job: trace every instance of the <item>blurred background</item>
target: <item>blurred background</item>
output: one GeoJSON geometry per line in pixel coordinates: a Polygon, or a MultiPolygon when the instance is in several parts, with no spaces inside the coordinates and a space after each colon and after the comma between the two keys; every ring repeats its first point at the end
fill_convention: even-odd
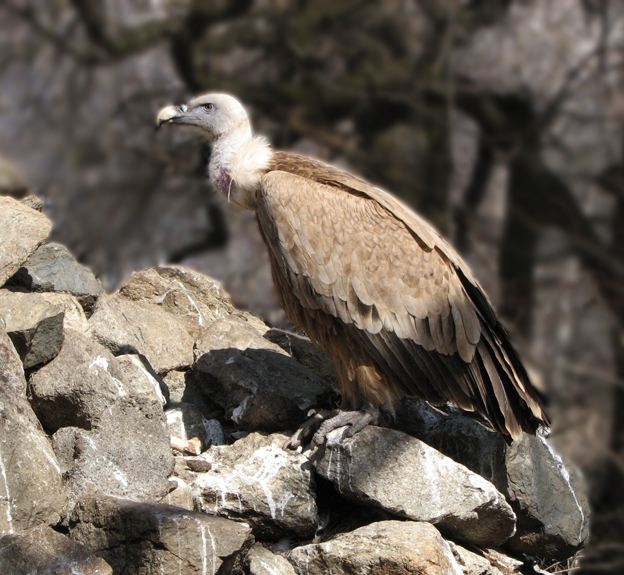
{"type": "Polygon", "coordinates": [[[42,198],[55,226],[52,239],[66,244],[76,257],[94,270],[109,291],[117,288],[132,271],[161,263],[182,263],[221,280],[237,304],[276,326],[288,325],[273,292],[267,257],[252,213],[228,206],[211,188],[204,175],[210,149],[199,135],[179,129],[154,131],[154,118],[160,107],[206,91],[228,91],[246,103],[257,131],[267,135],[276,147],[310,154],[359,174],[400,196],[442,231],[466,258],[492,299],[549,403],[554,447],[583,471],[593,507],[592,537],[583,559],[582,573],[624,573],[624,3],[611,0],[155,0],[0,0],[0,193],[22,196],[29,188],[42,198]]]}

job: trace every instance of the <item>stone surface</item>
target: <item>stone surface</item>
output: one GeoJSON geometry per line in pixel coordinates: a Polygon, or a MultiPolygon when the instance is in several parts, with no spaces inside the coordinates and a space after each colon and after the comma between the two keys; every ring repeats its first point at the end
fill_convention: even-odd
{"type": "Polygon", "coordinates": [[[11,338],[26,369],[45,363],[56,357],[61,348],[63,342],[64,306],[52,304],[38,294],[34,294],[4,289],[0,289],[0,315],[4,318],[7,332],[11,338]]]}
{"type": "Polygon", "coordinates": [[[87,318],[81,304],[77,298],[71,294],[50,292],[43,292],[36,294],[51,304],[56,305],[61,305],[65,311],[63,325],[64,329],[71,329],[86,334],[88,331],[88,325],[87,318]]]}
{"type": "Polygon", "coordinates": [[[19,534],[6,535],[0,539],[0,573],[8,575],[113,575],[113,570],[104,560],[92,554],[85,546],[75,542],[47,526],[42,525],[19,534]]]}
{"type": "Polygon", "coordinates": [[[492,484],[418,440],[401,432],[369,425],[353,438],[340,442],[344,428],[340,428],[328,434],[326,444],[320,448],[315,465],[318,473],[332,482],[343,496],[387,511],[400,517],[433,523],[447,536],[481,546],[495,546],[504,543],[514,532],[515,516],[503,497],[492,484]]]}
{"type": "Polygon", "coordinates": [[[44,427],[51,432],[65,426],[74,426],[90,429],[105,410],[121,397],[128,396],[128,387],[123,381],[123,373],[116,360],[107,349],[78,332],[66,329],[64,342],[58,357],[32,375],[30,382],[31,401],[35,411],[44,427]]]}
{"type": "Polygon", "coordinates": [[[86,493],[120,496],[145,501],[158,501],[170,490],[168,478],[173,469],[174,462],[169,445],[169,438],[162,415],[151,410],[152,404],[137,406],[129,397],[123,397],[106,409],[90,431],[77,428],[62,428],[54,435],[54,444],[63,467],[69,508],[86,493]]]}
{"type": "Polygon", "coordinates": [[[287,555],[299,575],[348,575],[463,575],[448,545],[432,524],[406,521],[383,521],[366,526],[349,533],[343,533],[324,543],[307,545],[295,548],[287,555]]]}
{"type": "Polygon", "coordinates": [[[196,343],[194,370],[207,376],[206,389],[212,399],[227,411],[242,430],[276,431],[295,428],[304,420],[309,409],[327,399],[333,393],[330,385],[290,357],[281,347],[267,340],[248,324],[237,318],[231,317],[214,322],[196,343]]]}
{"type": "Polygon", "coordinates": [[[248,575],[296,575],[293,565],[287,561],[284,557],[275,554],[260,545],[255,545],[249,552],[245,560],[245,573],[248,575]]]}
{"type": "Polygon", "coordinates": [[[167,397],[168,391],[166,385],[162,379],[153,369],[145,357],[137,354],[126,354],[117,356],[116,360],[128,385],[132,389],[131,393],[138,398],[142,398],[143,402],[147,400],[158,403],[163,406],[167,404],[167,397]]]}
{"type": "Polygon", "coordinates": [[[244,555],[254,542],[249,525],[182,509],[168,505],[143,503],[109,497],[96,498],[89,497],[79,502],[72,514],[70,525],[70,537],[86,546],[103,558],[113,567],[115,575],[145,574],[208,575],[240,571],[244,555]]]}
{"type": "Polygon", "coordinates": [[[60,469],[48,438],[41,429],[40,425],[25,396],[25,383],[22,365],[6,333],[0,328],[0,534],[9,534],[21,529],[26,529],[41,523],[56,524],[65,508],[65,496],[61,480],[60,469]]]}
{"type": "Polygon", "coordinates": [[[523,434],[522,438],[511,445],[506,456],[506,463],[508,479],[508,498],[518,517],[518,533],[508,542],[507,546],[515,551],[535,556],[562,559],[572,556],[583,546],[589,535],[589,505],[583,489],[561,460],[542,437],[523,434]]]}
{"type": "Polygon", "coordinates": [[[0,288],[11,277],[48,236],[52,227],[51,221],[41,213],[12,198],[0,196],[0,288]]]}
{"type": "Polygon", "coordinates": [[[281,434],[265,435],[253,433],[229,446],[213,447],[200,456],[213,465],[210,471],[199,474],[192,485],[192,490],[197,494],[200,508],[207,513],[245,521],[251,524],[257,537],[272,538],[288,535],[302,539],[313,536],[318,523],[318,513],[312,487],[313,483],[312,466],[303,455],[281,448],[287,437],[281,434]]]}
{"type": "Polygon", "coordinates": [[[202,444],[202,451],[204,451],[213,445],[224,445],[226,442],[225,434],[219,421],[214,419],[208,420],[204,417],[199,409],[193,405],[188,403],[181,403],[176,405],[172,405],[165,413],[169,432],[171,436],[177,437],[183,439],[199,438],[202,444]]]}
{"type": "Polygon", "coordinates": [[[93,339],[105,346],[115,355],[130,354],[143,354],[157,373],[162,374],[172,370],[190,366],[193,361],[193,339],[180,321],[173,315],[153,304],[141,302],[132,302],[118,294],[101,296],[98,300],[89,324],[93,339]]]}
{"type": "Polygon", "coordinates": [[[13,285],[20,285],[32,291],[55,292],[61,292],[70,293],[76,296],[92,296],[96,298],[105,292],[103,288],[89,268],[79,264],[69,252],[65,246],[57,243],[48,243],[38,248],[22,265],[9,282],[13,285]]]}
{"type": "Polygon", "coordinates": [[[448,543],[461,570],[464,575],[523,575],[526,573],[533,575],[539,574],[543,572],[534,568],[531,571],[523,562],[503,554],[501,552],[489,549],[485,550],[479,550],[475,548],[471,551],[461,546],[449,541],[448,543]]]}

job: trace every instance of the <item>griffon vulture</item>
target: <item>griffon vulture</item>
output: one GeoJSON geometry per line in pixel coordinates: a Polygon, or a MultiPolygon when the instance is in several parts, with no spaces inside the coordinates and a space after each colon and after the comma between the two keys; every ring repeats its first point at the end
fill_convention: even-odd
{"type": "Polygon", "coordinates": [[[208,94],[193,99],[186,105],[165,107],[157,116],[157,125],[172,124],[195,127],[214,141],[208,172],[213,185],[234,204],[256,212],[260,230],[269,251],[273,277],[285,312],[295,324],[332,356],[338,376],[342,395],[342,410],[323,423],[315,439],[340,425],[351,424],[349,436],[377,418],[380,408],[390,408],[406,393],[438,407],[447,403],[485,415],[497,431],[517,439],[524,430],[531,433],[548,421],[532,384],[481,286],[456,252],[428,223],[388,193],[344,171],[312,158],[272,149],[264,137],[252,135],[249,119],[241,103],[227,94],[208,94]]]}

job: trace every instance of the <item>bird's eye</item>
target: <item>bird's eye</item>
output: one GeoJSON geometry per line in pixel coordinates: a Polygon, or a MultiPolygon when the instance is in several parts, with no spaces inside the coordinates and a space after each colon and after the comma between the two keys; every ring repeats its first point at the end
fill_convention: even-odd
{"type": "Polygon", "coordinates": [[[206,111],[212,111],[214,109],[214,105],[211,103],[207,103],[209,104],[204,104],[203,107],[206,111]]]}

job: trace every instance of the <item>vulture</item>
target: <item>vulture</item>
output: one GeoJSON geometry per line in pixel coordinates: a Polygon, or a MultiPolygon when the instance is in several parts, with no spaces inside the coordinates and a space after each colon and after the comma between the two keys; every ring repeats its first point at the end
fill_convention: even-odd
{"type": "Polygon", "coordinates": [[[439,407],[449,404],[484,415],[497,431],[516,440],[523,431],[532,433],[549,424],[538,396],[489,299],[467,265],[431,225],[390,194],[345,171],[309,157],[272,149],[265,137],[253,135],[247,113],[239,101],[227,94],[208,94],[194,98],[184,105],[164,107],[157,116],[157,127],[166,124],[191,126],[213,140],[208,172],[214,187],[233,204],[256,212],[261,234],[268,249],[274,282],[286,314],[309,338],[327,351],[334,362],[342,396],[341,410],[333,411],[313,437],[316,443],[330,430],[348,423],[347,434],[352,435],[379,417],[381,410],[391,412],[399,399],[407,394],[439,407]]]}

